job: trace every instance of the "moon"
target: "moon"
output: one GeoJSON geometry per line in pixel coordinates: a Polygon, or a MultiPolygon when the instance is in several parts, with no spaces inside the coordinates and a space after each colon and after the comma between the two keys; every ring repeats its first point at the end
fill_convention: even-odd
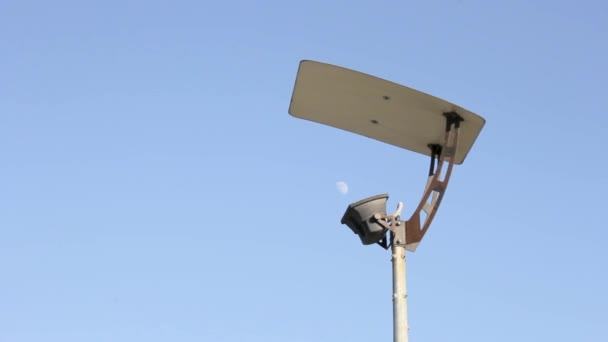
{"type": "Polygon", "coordinates": [[[347,194],[349,190],[348,185],[346,182],[340,181],[338,182],[336,182],[336,189],[342,194],[347,194]]]}

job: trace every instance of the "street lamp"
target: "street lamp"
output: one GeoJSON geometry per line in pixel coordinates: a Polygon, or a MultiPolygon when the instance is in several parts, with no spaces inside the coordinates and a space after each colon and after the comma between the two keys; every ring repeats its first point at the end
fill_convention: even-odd
{"type": "Polygon", "coordinates": [[[430,156],[430,165],[426,186],[419,204],[407,220],[401,220],[403,204],[399,201],[396,212],[386,214],[387,193],[367,198],[349,205],[340,222],[356,233],[364,245],[378,244],[385,249],[391,248],[393,271],[393,322],[394,342],[408,342],[408,333],[405,250],[414,252],[430,226],[447,188],[454,164],[462,164],[486,122],[483,118],[454,104],[410,88],[363,73],[329,64],[305,60],[300,63],[288,112],[294,117],[327,125],[412,151],[430,156]]]}

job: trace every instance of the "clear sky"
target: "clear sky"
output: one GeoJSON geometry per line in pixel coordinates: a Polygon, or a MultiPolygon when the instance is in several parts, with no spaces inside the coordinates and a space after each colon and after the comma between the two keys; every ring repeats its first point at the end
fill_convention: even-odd
{"type": "Polygon", "coordinates": [[[0,12],[0,342],[141,341],[390,341],[392,337],[391,268],[389,253],[376,246],[365,246],[339,221],[348,203],[388,191],[390,209],[403,200],[408,215],[424,190],[428,158],[362,137],[291,117],[287,112],[299,61],[306,58],[339,65],[391,80],[451,101],[487,118],[487,123],[464,164],[456,167],[442,207],[419,250],[407,255],[411,341],[608,341],[608,266],[606,210],[606,100],[608,92],[608,5],[605,1],[205,1],[2,1],[0,12]],[[336,181],[347,181],[351,191],[344,196],[335,189],[336,181]],[[373,160],[394,164],[383,169],[373,160]]]}

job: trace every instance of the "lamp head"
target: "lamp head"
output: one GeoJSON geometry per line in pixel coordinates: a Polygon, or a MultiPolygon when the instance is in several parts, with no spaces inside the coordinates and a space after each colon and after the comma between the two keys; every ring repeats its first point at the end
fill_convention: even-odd
{"type": "Polygon", "coordinates": [[[340,223],[347,225],[354,233],[358,235],[364,245],[368,245],[377,243],[385,237],[387,229],[380,225],[374,217],[375,214],[386,214],[386,205],[388,197],[388,194],[382,194],[366,198],[349,205],[340,223]]]}

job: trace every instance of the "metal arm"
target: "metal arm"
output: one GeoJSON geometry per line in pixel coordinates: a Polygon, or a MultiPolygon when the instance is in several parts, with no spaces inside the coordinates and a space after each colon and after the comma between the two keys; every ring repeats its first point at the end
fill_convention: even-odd
{"type": "MultiPolygon", "coordinates": [[[[454,163],[454,157],[458,142],[461,118],[457,113],[453,112],[443,113],[446,118],[446,128],[440,150],[438,164],[436,169],[433,173],[433,167],[435,155],[434,152],[432,157],[431,171],[421,200],[418,206],[411,216],[406,222],[406,249],[410,251],[415,251],[419,243],[428,229],[437,211],[443,197],[449,181],[454,163]],[[441,179],[444,163],[447,167],[443,179],[441,179]],[[424,221],[421,225],[421,213],[425,213],[424,221]]],[[[436,151],[436,146],[430,146],[433,151],[436,151]]]]}

